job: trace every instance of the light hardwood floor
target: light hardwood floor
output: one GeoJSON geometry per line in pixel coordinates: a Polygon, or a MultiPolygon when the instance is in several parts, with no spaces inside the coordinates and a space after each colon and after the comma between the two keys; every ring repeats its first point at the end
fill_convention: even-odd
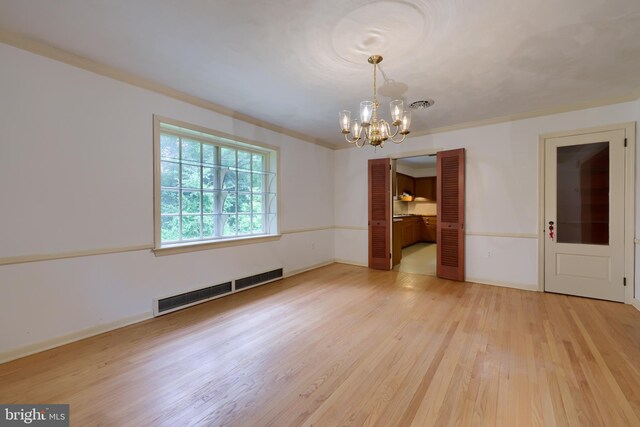
{"type": "Polygon", "coordinates": [[[587,299],[440,280],[429,276],[377,271],[347,265],[335,264],[192,308],[8,363],[0,366],[0,403],[71,403],[72,426],[138,426],[223,425],[246,426],[367,426],[491,425],[514,426],[541,425],[596,425],[609,426],[640,425],[640,313],[631,306],[587,299]]]}

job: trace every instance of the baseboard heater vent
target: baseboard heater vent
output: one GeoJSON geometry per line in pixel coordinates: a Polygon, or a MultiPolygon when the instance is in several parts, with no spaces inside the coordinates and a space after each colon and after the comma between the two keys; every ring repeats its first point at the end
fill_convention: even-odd
{"type": "Polygon", "coordinates": [[[233,292],[232,291],[232,282],[226,282],[221,284],[208,287],[184,293],[177,295],[156,300],[156,303],[154,309],[156,316],[170,312],[206,301],[214,297],[233,292]]]}
{"type": "Polygon", "coordinates": [[[235,289],[237,290],[272,281],[283,277],[283,268],[274,270],[240,279],[235,280],[235,289]]]}

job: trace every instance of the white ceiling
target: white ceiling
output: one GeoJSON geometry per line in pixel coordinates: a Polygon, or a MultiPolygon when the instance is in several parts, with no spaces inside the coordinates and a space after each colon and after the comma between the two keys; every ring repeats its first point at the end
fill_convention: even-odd
{"type": "Polygon", "coordinates": [[[397,164],[411,168],[435,168],[437,164],[437,158],[434,154],[430,156],[418,156],[401,158],[397,159],[397,164]]]}
{"type": "MultiPolygon", "coordinates": [[[[0,29],[10,31],[139,76],[265,121],[340,146],[346,144],[339,133],[337,114],[342,109],[356,110],[360,101],[372,97],[372,66],[365,61],[371,53],[383,54],[382,72],[394,83],[382,88],[384,94],[408,88],[401,95],[409,102],[431,98],[437,103],[432,108],[414,112],[413,133],[425,133],[433,129],[467,122],[631,95],[640,87],[640,0],[428,0],[396,1],[334,0],[223,1],[183,0],[0,0],[0,29]]],[[[384,116],[388,116],[388,108],[384,99],[384,116]]]]}

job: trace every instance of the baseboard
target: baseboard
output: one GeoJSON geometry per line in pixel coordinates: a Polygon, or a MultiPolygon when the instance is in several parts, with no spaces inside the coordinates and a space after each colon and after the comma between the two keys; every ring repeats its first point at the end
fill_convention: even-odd
{"type": "Polygon", "coordinates": [[[333,260],[335,261],[333,262],[337,263],[351,265],[363,267],[368,267],[368,264],[349,260],[339,259],[337,258],[333,260]]]}
{"type": "Polygon", "coordinates": [[[640,311],[640,300],[636,298],[633,298],[631,301],[631,305],[633,305],[636,309],[640,311]]]}
{"type": "Polygon", "coordinates": [[[320,263],[307,267],[299,269],[289,271],[284,274],[283,278],[287,278],[290,277],[306,272],[319,268],[335,263],[335,260],[331,259],[331,260],[320,263]]]}
{"type": "Polygon", "coordinates": [[[488,279],[483,279],[468,277],[466,277],[465,280],[467,282],[493,286],[503,287],[522,290],[538,292],[539,290],[537,284],[522,284],[506,282],[497,281],[488,279]]]}
{"type": "MultiPolygon", "coordinates": [[[[4,352],[0,352],[0,364],[31,355],[57,347],[87,338],[107,332],[136,323],[153,318],[153,313],[149,312],[133,316],[116,321],[99,325],[76,332],[51,339],[4,352]]],[[[307,267],[290,271],[285,274],[284,278],[294,276],[298,274],[329,265],[335,262],[332,258],[331,260],[307,267]]]]}
{"type": "Polygon", "coordinates": [[[112,322],[102,324],[76,332],[51,339],[0,353],[0,364],[31,355],[57,347],[94,336],[130,325],[136,323],[153,318],[153,313],[150,312],[132,316],[112,322]]]}

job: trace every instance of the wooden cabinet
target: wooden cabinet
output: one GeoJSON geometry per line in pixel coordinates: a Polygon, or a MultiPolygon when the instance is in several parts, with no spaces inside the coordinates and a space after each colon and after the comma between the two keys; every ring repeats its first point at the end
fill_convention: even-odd
{"type": "Polygon", "coordinates": [[[427,237],[426,241],[432,243],[436,243],[437,241],[437,216],[427,216],[429,217],[424,217],[428,219],[427,231],[427,237]]]}
{"type": "Polygon", "coordinates": [[[392,267],[400,263],[402,256],[403,232],[402,221],[398,221],[394,220],[392,225],[393,229],[392,250],[392,267]]]}
{"type": "MultiPolygon", "coordinates": [[[[394,245],[398,244],[401,249],[419,242],[436,243],[436,238],[437,216],[411,216],[402,218],[402,220],[394,222],[394,245]]],[[[394,266],[396,263],[396,257],[394,254],[394,266]]],[[[394,253],[399,251],[394,247],[394,253]]],[[[397,262],[400,262],[399,257],[397,262]]]]}
{"type": "Polygon", "coordinates": [[[437,221],[436,216],[422,216],[421,219],[421,234],[420,241],[428,243],[436,243],[437,237],[437,221]]]}
{"type": "Polygon", "coordinates": [[[402,240],[401,238],[402,244],[402,248],[406,247],[410,245],[411,245],[411,234],[410,223],[409,219],[405,218],[402,220],[401,227],[401,232],[402,240]]]}
{"type": "Polygon", "coordinates": [[[436,177],[426,177],[422,178],[415,178],[415,197],[423,197],[431,201],[437,201],[437,185],[436,177]]]}
{"type": "Polygon", "coordinates": [[[417,197],[423,197],[430,201],[436,201],[437,197],[437,185],[436,177],[413,178],[413,177],[400,173],[396,173],[395,185],[393,191],[394,191],[393,195],[401,196],[403,193],[407,193],[417,197]]]}
{"type": "Polygon", "coordinates": [[[409,246],[422,241],[421,218],[417,216],[415,217],[407,217],[403,218],[399,226],[401,237],[401,244],[402,248],[409,246]]]}
{"type": "Polygon", "coordinates": [[[407,194],[415,195],[415,185],[414,178],[410,176],[400,173],[396,173],[397,191],[397,195],[400,196],[404,193],[409,193],[407,194]]]}

